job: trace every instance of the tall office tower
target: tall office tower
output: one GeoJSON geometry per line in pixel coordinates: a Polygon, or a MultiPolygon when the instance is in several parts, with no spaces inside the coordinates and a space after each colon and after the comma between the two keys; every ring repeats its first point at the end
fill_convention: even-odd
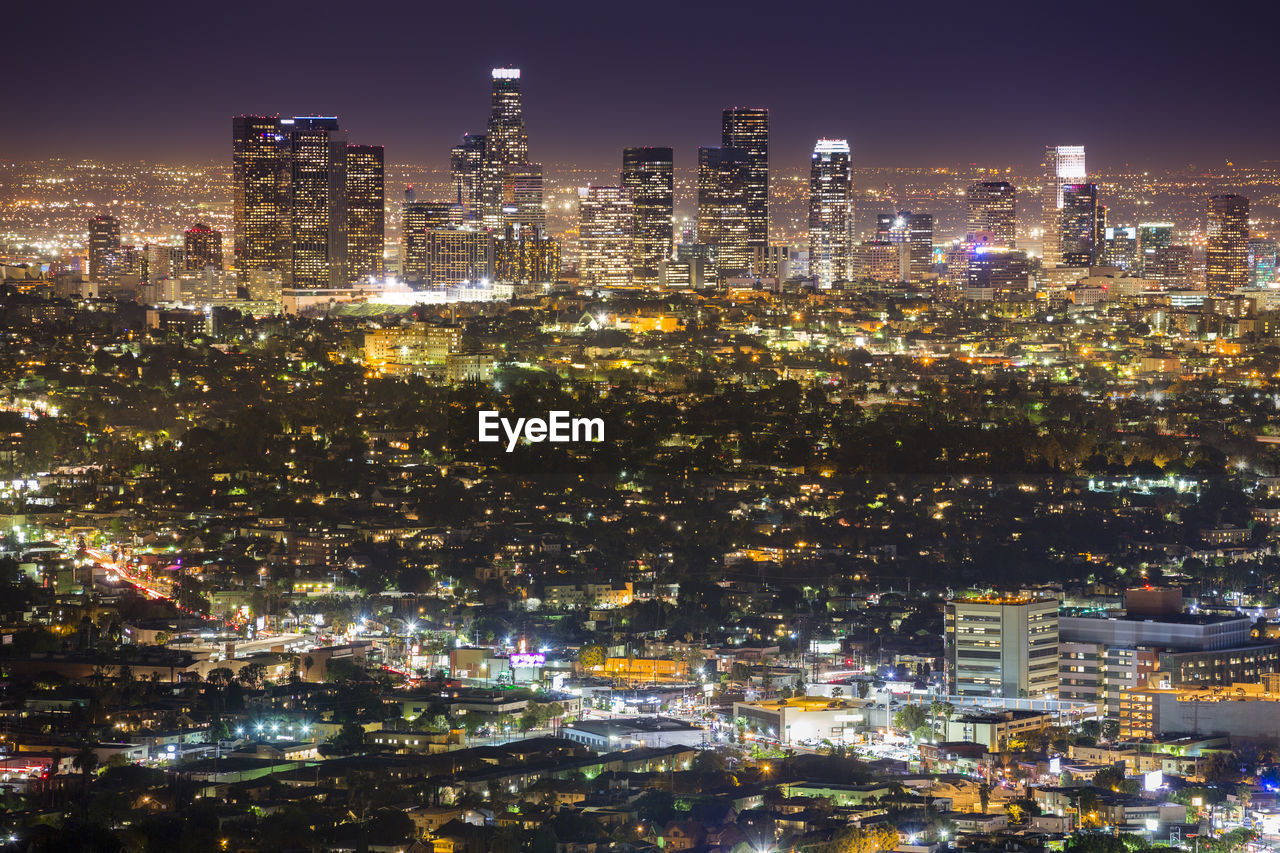
{"type": "Polygon", "coordinates": [[[964,697],[1057,698],[1059,683],[1058,647],[1059,641],[1058,600],[997,596],[947,601],[945,606],[944,639],[948,693],[964,697]]]}
{"type": "Polygon", "coordinates": [[[196,223],[184,232],[184,244],[185,254],[184,269],[189,270],[199,270],[209,266],[221,269],[223,260],[222,253],[222,233],[203,223],[196,223]]]}
{"type": "Polygon", "coordinates": [[[427,278],[430,264],[428,237],[428,231],[462,228],[465,213],[462,205],[454,202],[442,202],[414,201],[405,203],[402,210],[401,237],[402,249],[402,271],[406,278],[414,279],[427,278]]]}
{"type": "MultiPolygon", "coordinates": [[[[521,74],[519,68],[494,68],[491,74],[492,83],[491,110],[486,132],[482,178],[482,222],[487,228],[501,229],[505,222],[503,208],[503,189],[509,173],[530,165],[528,158],[528,142],[523,116],[520,82],[521,74]]],[[[538,197],[536,207],[541,210],[541,171],[539,166],[538,197]]]]}
{"type": "Polygon", "coordinates": [[[1251,286],[1258,287],[1271,286],[1276,280],[1277,243],[1275,239],[1263,237],[1250,237],[1248,247],[1248,255],[1249,271],[1251,286]]]}
{"type": "Polygon", "coordinates": [[[1206,281],[1208,291],[1212,294],[1229,292],[1233,289],[1247,287],[1249,280],[1248,257],[1249,228],[1248,223],[1249,203],[1247,198],[1237,195],[1217,195],[1208,199],[1207,222],[1206,281]]]}
{"type": "Polygon", "coordinates": [[[580,191],[579,207],[580,279],[583,285],[600,288],[629,286],[632,282],[634,219],[633,204],[630,191],[623,187],[611,186],[593,186],[580,191]]]}
{"type": "Polygon", "coordinates": [[[970,252],[965,265],[963,284],[965,297],[969,299],[1003,302],[1025,301],[1031,298],[1033,285],[1031,263],[1025,252],[998,247],[992,247],[970,252]]]}
{"type": "Polygon", "coordinates": [[[1046,148],[1042,191],[1043,219],[1042,258],[1046,266],[1057,266],[1061,261],[1061,211],[1063,204],[1063,190],[1066,185],[1084,183],[1087,175],[1084,146],[1073,145],[1069,146],[1050,146],[1046,148]]]}
{"type": "Polygon", "coordinates": [[[809,243],[810,275],[820,289],[829,289],[835,282],[849,279],[852,242],[852,189],[850,148],[847,139],[818,139],[811,157],[809,196],[809,243]]]}
{"type": "Polygon", "coordinates": [[[384,233],[385,205],[384,174],[384,150],[382,146],[348,145],[346,155],[347,160],[346,187],[347,219],[347,258],[350,279],[362,279],[368,277],[381,277],[384,271],[385,238],[384,233]]]}
{"type": "Polygon", "coordinates": [[[1014,247],[1016,230],[1016,191],[1013,185],[1004,181],[983,181],[972,184],[966,192],[967,224],[967,236],[987,232],[993,235],[992,244],[1008,247],[1014,247]]]}
{"type": "Polygon", "coordinates": [[[1172,223],[1138,223],[1138,236],[1141,274],[1145,277],[1149,277],[1147,270],[1149,259],[1153,257],[1159,249],[1167,248],[1173,245],[1173,231],[1174,227],[1172,223]]]}
{"type": "Polygon", "coordinates": [[[187,255],[184,247],[149,243],[144,245],[141,258],[142,264],[141,272],[143,280],[149,283],[154,283],[163,279],[174,278],[185,269],[185,259],[187,255]]]}
{"type": "Polygon", "coordinates": [[[542,226],[545,222],[545,212],[543,208],[543,170],[541,164],[528,163],[510,166],[504,170],[502,190],[502,221],[504,225],[520,225],[542,226]]]}
{"type": "Polygon", "coordinates": [[[1185,288],[1191,284],[1192,272],[1192,250],[1190,246],[1180,245],[1169,245],[1143,250],[1143,277],[1156,281],[1167,287],[1185,288]]]}
{"type": "Polygon", "coordinates": [[[1119,268],[1136,275],[1140,267],[1140,252],[1136,227],[1130,226],[1105,227],[1104,233],[1102,265],[1119,268]]]}
{"type": "Polygon", "coordinates": [[[1068,184],[1063,187],[1063,199],[1060,211],[1060,249],[1059,264],[1081,268],[1098,264],[1100,247],[1099,220],[1100,216],[1096,184],[1068,184]]]}
{"type": "Polygon", "coordinates": [[[748,248],[764,249],[769,243],[769,220],[768,109],[735,107],[724,109],[722,117],[722,149],[735,149],[741,152],[746,164],[745,214],[748,248]]]}
{"type": "Polygon", "coordinates": [[[502,237],[494,241],[494,278],[500,281],[527,283],[554,283],[560,275],[561,254],[559,242],[553,238],[545,235],[540,227],[529,225],[507,225],[502,237]]]}
{"type": "Polygon", "coordinates": [[[922,281],[931,274],[933,265],[933,219],[931,214],[902,211],[897,213],[877,214],[876,240],[893,244],[907,244],[909,248],[909,269],[908,280],[914,282],[922,281]]]}
{"type": "Polygon", "coordinates": [[[284,274],[289,215],[290,142],[278,118],[262,116],[238,116],[233,119],[233,205],[235,265],[241,271],[270,270],[284,274]]]}
{"type": "Polygon", "coordinates": [[[905,242],[895,244],[884,240],[862,241],[852,247],[850,253],[850,278],[862,281],[898,283],[907,281],[910,275],[910,246],[905,242]]]}
{"type": "Polygon", "coordinates": [[[713,247],[718,274],[742,273],[750,270],[754,254],[750,239],[750,214],[748,209],[751,177],[750,164],[744,151],[734,148],[699,148],[698,205],[698,242],[713,247]]]}
{"type": "Polygon", "coordinates": [[[493,269],[493,239],[490,232],[466,228],[460,229],[430,229],[425,232],[425,251],[426,261],[422,276],[431,286],[446,287],[479,282],[490,277],[493,269]]]}
{"type": "Polygon", "coordinates": [[[674,224],[674,185],[673,150],[667,147],[632,147],[623,149],[622,186],[631,193],[634,209],[634,283],[641,286],[657,286],[662,262],[670,259],[672,253],[674,224]]]}
{"type": "Polygon", "coordinates": [[[107,214],[99,214],[90,219],[88,227],[88,276],[91,280],[102,281],[113,271],[121,245],[119,219],[107,214]]]}
{"type": "Polygon", "coordinates": [[[460,144],[451,148],[451,182],[453,193],[453,200],[461,206],[467,221],[481,220],[482,213],[484,159],[486,140],[485,134],[466,134],[460,144]]]}
{"type": "Polygon", "coordinates": [[[337,117],[310,116],[281,120],[281,124],[290,131],[291,147],[289,252],[286,261],[286,281],[298,288],[339,288],[347,285],[347,171],[346,167],[347,135],[339,127],[337,117]]]}

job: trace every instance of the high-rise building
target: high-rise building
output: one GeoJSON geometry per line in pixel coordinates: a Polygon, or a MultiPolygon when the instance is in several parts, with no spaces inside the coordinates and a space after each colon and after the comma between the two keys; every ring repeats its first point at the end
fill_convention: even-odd
{"type": "Polygon", "coordinates": [[[1064,199],[1063,190],[1066,185],[1084,183],[1087,175],[1085,153],[1085,147],[1079,145],[1047,146],[1043,165],[1042,204],[1043,208],[1042,223],[1042,255],[1045,266],[1055,266],[1061,263],[1061,211],[1064,199]]]}
{"type": "Polygon", "coordinates": [[[233,119],[233,205],[235,266],[242,271],[268,270],[283,274],[286,269],[285,258],[289,218],[290,143],[279,118],[263,116],[238,116],[233,119]]]}
{"type": "Polygon", "coordinates": [[[1271,286],[1276,280],[1277,243],[1275,239],[1263,237],[1250,237],[1248,247],[1248,257],[1250,281],[1251,286],[1258,287],[1271,286]]]}
{"type": "Polygon", "coordinates": [[[933,257],[933,218],[931,214],[902,211],[896,213],[877,214],[876,240],[897,244],[905,244],[909,246],[909,281],[918,282],[927,278],[932,273],[933,257]]]}
{"type": "Polygon", "coordinates": [[[106,214],[95,215],[89,222],[88,233],[88,276],[91,280],[103,281],[112,273],[121,247],[120,224],[116,217],[106,214]]]}
{"type": "Polygon", "coordinates": [[[847,139],[824,139],[817,141],[811,157],[809,193],[809,247],[810,273],[818,288],[831,288],[835,282],[849,279],[853,234],[851,156],[847,139]]]}
{"type": "Polygon", "coordinates": [[[964,294],[966,298],[976,300],[1006,302],[1028,300],[1032,295],[1031,263],[1025,252],[998,247],[978,247],[971,250],[966,260],[964,275],[964,294]]]}
{"type": "MultiPolygon", "coordinates": [[[[529,159],[528,141],[523,115],[520,68],[494,68],[491,73],[491,109],[485,136],[481,195],[482,211],[481,222],[488,228],[501,229],[507,220],[504,214],[504,189],[508,184],[508,174],[519,170],[528,175],[529,159]]],[[[537,170],[537,188],[538,196],[535,207],[541,211],[541,166],[537,170]]],[[[526,198],[523,203],[526,212],[531,204],[526,198]]]]}
{"type": "Polygon", "coordinates": [[[508,225],[502,236],[494,241],[494,277],[500,281],[523,283],[553,283],[559,278],[561,262],[561,252],[559,243],[555,238],[545,235],[540,227],[528,225],[508,225]]]}
{"type": "MultiPolygon", "coordinates": [[[[910,247],[906,242],[894,243],[883,240],[864,241],[853,246],[850,253],[850,278],[854,280],[887,283],[907,282],[910,274],[910,247]]],[[[812,268],[812,257],[810,263],[812,268]]]]}
{"type": "Polygon", "coordinates": [[[428,229],[423,236],[423,249],[425,262],[421,271],[421,276],[427,284],[436,287],[448,287],[462,284],[479,282],[490,277],[493,269],[493,239],[488,231],[466,228],[428,229]]]}
{"type": "Polygon", "coordinates": [[[412,201],[404,204],[402,211],[401,235],[402,253],[402,271],[405,277],[411,279],[426,279],[430,272],[430,261],[428,231],[462,228],[464,218],[463,205],[453,202],[412,201]]]}
{"type": "Polygon", "coordinates": [[[698,243],[713,247],[717,271],[722,275],[745,272],[750,269],[754,255],[750,239],[748,203],[751,176],[750,164],[744,151],[734,148],[700,148],[698,180],[698,243]]]}
{"type": "Polygon", "coordinates": [[[580,190],[579,202],[580,280],[584,286],[600,288],[631,286],[632,282],[633,258],[634,212],[630,190],[616,186],[593,186],[580,190]]]}
{"type": "Polygon", "coordinates": [[[532,226],[541,227],[545,222],[543,176],[542,164],[526,163],[508,166],[503,172],[502,197],[502,225],[532,226]]]}
{"type": "Polygon", "coordinates": [[[385,238],[384,233],[385,206],[384,171],[384,151],[383,146],[347,145],[347,226],[349,277],[354,280],[369,277],[381,277],[384,271],[385,238]]]}
{"type": "Polygon", "coordinates": [[[944,640],[948,694],[965,697],[1028,698],[1057,698],[1059,686],[1059,631],[1058,616],[1059,602],[1055,599],[993,596],[949,601],[945,604],[944,640]]]}
{"type": "Polygon", "coordinates": [[[992,244],[1010,248],[1014,246],[1016,233],[1016,191],[1013,185],[1004,181],[980,181],[971,185],[966,192],[967,224],[967,237],[982,232],[992,233],[992,244]]]}
{"type": "Polygon", "coordinates": [[[223,260],[222,251],[222,233],[203,223],[196,223],[184,232],[184,245],[185,253],[184,268],[188,270],[199,270],[209,266],[221,269],[223,260]]]}
{"type": "Polygon", "coordinates": [[[1172,223],[1138,223],[1138,236],[1140,259],[1140,268],[1143,276],[1147,276],[1146,268],[1149,258],[1155,254],[1158,249],[1167,248],[1173,245],[1173,231],[1174,227],[1172,223]]]}
{"type": "Polygon", "coordinates": [[[354,187],[348,187],[348,141],[335,116],[311,116],[288,119],[258,116],[241,116],[233,118],[233,206],[237,268],[243,271],[272,271],[279,274],[286,288],[337,288],[345,286],[357,275],[371,274],[366,269],[354,270],[349,263],[349,234],[352,226],[349,194],[353,189],[358,193],[355,250],[368,260],[377,244],[378,266],[381,270],[381,200],[383,196],[381,163],[366,145],[352,147],[358,181],[354,187]]]}
{"type": "Polygon", "coordinates": [[[280,120],[290,132],[291,150],[289,251],[286,260],[287,281],[296,288],[341,288],[349,282],[347,271],[347,180],[346,169],[347,135],[340,128],[336,117],[310,116],[280,120]]]}
{"type": "Polygon", "coordinates": [[[1193,272],[1193,255],[1191,246],[1182,245],[1156,246],[1143,252],[1143,278],[1156,281],[1165,287],[1182,288],[1190,286],[1193,272]]]}
{"type": "Polygon", "coordinates": [[[630,147],[623,150],[622,186],[631,193],[634,209],[634,283],[643,286],[657,286],[662,262],[671,258],[674,233],[674,184],[673,151],[668,147],[630,147]]]}
{"type": "Polygon", "coordinates": [[[748,248],[762,248],[768,246],[769,234],[769,173],[768,150],[769,114],[768,109],[735,107],[723,110],[722,120],[722,149],[737,149],[746,163],[745,211],[748,248]]]}
{"type": "Polygon", "coordinates": [[[460,205],[466,221],[475,221],[482,218],[483,199],[483,181],[486,138],[485,134],[465,134],[461,143],[451,149],[451,182],[453,193],[453,200],[460,205]]]}
{"type": "Polygon", "coordinates": [[[1062,189],[1062,202],[1060,210],[1060,250],[1059,263],[1066,266],[1085,267],[1097,265],[1100,259],[1100,213],[1096,184],[1066,184],[1062,189]]]}
{"type": "Polygon", "coordinates": [[[1223,293],[1249,286],[1248,256],[1249,228],[1248,222],[1249,200],[1241,195],[1215,195],[1208,200],[1207,217],[1206,282],[1210,294],[1223,293]]]}
{"type": "Polygon", "coordinates": [[[1140,268],[1140,254],[1137,230],[1134,226],[1107,226],[1104,231],[1102,262],[1104,266],[1115,267],[1136,274],[1140,268]]]}

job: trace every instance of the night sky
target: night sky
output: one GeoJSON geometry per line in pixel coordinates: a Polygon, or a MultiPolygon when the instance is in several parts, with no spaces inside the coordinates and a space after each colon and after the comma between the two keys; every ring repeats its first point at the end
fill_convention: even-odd
{"type": "Polygon", "coordinates": [[[718,144],[720,108],[730,105],[768,106],[772,112],[772,160],[776,167],[800,167],[818,135],[849,137],[857,166],[1032,165],[1046,143],[1086,143],[1092,167],[1171,167],[1280,159],[1276,5],[1198,4],[1191,15],[1174,3],[793,2],[789,3],[527,2],[260,2],[77,3],[23,2],[6,11],[5,132],[0,155],[12,159],[60,156],[193,162],[230,159],[230,116],[235,113],[338,114],[353,141],[386,145],[388,161],[447,167],[448,148],[465,131],[484,128],[491,66],[521,66],[532,160],[615,168],[624,145],[672,145],[680,167],[693,165],[696,145],[718,144]]]}

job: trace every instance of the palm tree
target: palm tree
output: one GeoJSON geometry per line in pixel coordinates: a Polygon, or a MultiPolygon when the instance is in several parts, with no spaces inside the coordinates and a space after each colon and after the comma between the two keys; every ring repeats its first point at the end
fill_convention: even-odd
{"type": "Polygon", "coordinates": [[[73,758],[73,767],[79,771],[82,775],[81,802],[82,820],[87,821],[87,814],[89,798],[89,779],[96,769],[99,762],[98,755],[89,744],[85,743],[73,758]]]}

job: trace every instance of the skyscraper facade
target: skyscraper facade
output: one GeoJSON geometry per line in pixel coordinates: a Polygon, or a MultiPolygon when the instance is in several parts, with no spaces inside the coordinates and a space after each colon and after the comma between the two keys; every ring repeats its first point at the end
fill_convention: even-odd
{"type": "Polygon", "coordinates": [[[1248,256],[1249,228],[1248,222],[1249,210],[1249,200],[1243,196],[1227,194],[1213,196],[1208,200],[1207,215],[1206,284],[1210,294],[1223,293],[1248,286],[1249,280],[1248,256]]]}
{"type": "Polygon", "coordinates": [[[819,139],[811,156],[809,196],[809,242],[810,274],[819,288],[828,289],[836,282],[849,278],[852,242],[852,185],[850,148],[847,139],[819,139]]]}
{"type": "Polygon", "coordinates": [[[484,159],[486,140],[485,134],[466,134],[460,144],[451,148],[451,180],[453,200],[460,205],[465,218],[469,221],[482,219],[484,159]]]}
{"type": "Polygon", "coordinates": [[[666,147],[630,147],[623,150],[622,186],[630,192],[634,209],[633,268],[634,283],[643,286],[657,286],[662,263],[671,257],[674,233],[674,184],[673,151],[666,147]]]}
{"type": "Polygon", "coordinates": [[[1043,166],[1042,201],[1042,257],[1046,266],[1055,266],[1061,263],[1061,211],[1063,204],[1063,190],[1066,185],[1084,183],[1087,175],[1084,146],[1076,145],[1050,146],[1046,149],[1043,166]]]}
{"type": "Polygon", "coordinates": [[[632,282],[633,258],[634,212],[630,190],[617,186],[592,186],[580,191],[579,205],[580,279],[583,285],[600,288],[630,286],[632,282]]]}
{"type": "Polygon", "coordinates": [[[288,249],[286,256],[286,281],[299,288],[341,288],[349,282],[347,266],[347,171],[346,167],[347,135],[340,128],[336,117],[312,116],[281,120],[281,124],[291,131],[288,249]]]}
{"type": "Polygon", "coordinates": [[[1004,181],[979,181],[971,185],[966,192],[966,205],[967,211],[966,234],[972,240],[972,235],[983,232],[991,233],[993,245],[1013,247],[1015,243],[1016,229],[1016,191],[1013,185],[1004,181]]]}
{"type": "Polygon", "coordinates": [[[989,597],[948,601],[945,606],[944,639],[948,693],[966,697],[1057,698],[1059,683],[1058,645],[1059,641],[1058,600],[1015,597],[989,597]]]}
{"type": "MultiPolygon", "coordinates": [[[[540,211],[542,203],[541,166],[528,161],[528,141],[523,115],[520,68],[494,68],[491,73],[491,109],[485,136],[483,162],[481,172],[481,222],[485,227],[497,230],[502,228],[507,220],[504,214],[504,187],[514,186],[514,181],[509,184],[509,176],[519,172],[527,177],[536,165],[537,183],[536,205],[528,197],[521,201],[526,212],[531,204],[540,211]]],[[[523,221],[517,218],[510,221],[523,221]]]]}
{"type": "Polygon", "coordinates": [[[1100,214],[1096,184],[1067,184],[1063,188],[1063,198],[1060,212],[1060,250],[1059,265],[1083,267],[1096,265],[1099,261],[1100,251],[1100,214]]]}
{"type": "Polygon", "coordinates": [[[223,263],[222,248],[222,233],[203,223],[196,223],[184,232],[184,269],[189,270],[199,270],[209,266],[220,269],[223,263]]]}
{"type": "Polygon", "coordinates": [[[95,215],[89,222],[88,239],[88,276],[91,280],[102,281],[111,273],[121,246],[120,229],[119,221],[116,217],[106,214],[95,215]]]}
{"type": "Polygon", "coordinates": [[[746,272],[751,268],[754,252],[750,240],[749,209],[751,173],[750,163],[745,152],[735,148],[700,148],[698,172],[698,242],[711,247],[718,275],[746,272]]]}
{"type": "Polygon", "coordinates": [[[242,271],[270,270],[283,273],[285,269],[285,251],[289,204],[290,147],[278,117],[250,116],[233,117],[233,208],[235,265],[242,271]]]}
{"type": "Polygon", "coordinates": [[[763,250],[769,243],[769,164],[768,155],[769,113],[766,108],[725,108],[722,117],[722,149],[737,149],[746,163],[745,211],[748,248],[763,250]]]}
{"type": "Polygon", "coordinates": [[[909,281],[918,282],[928,278],[932,271],[933,233],[933,218],[931,214],[902,211],[896,213],[877,214],[877,225],[876,240],[895,244],[906,244],[909,248],[909,281]]]}
{"type": "Polygon", "coordinates": [[[348,262],[350,269],[350,278],[380,277],[384,271],[384,251],[385,245],[384,222],[385,196],[384,151],[383,146],[347,145],[347,216],[348,262]]]}
{"type": "Polygon", "coordinates": [[[286,286],[301,288],[341,288],[357,276],[374,274],[366,260],[377,254],[377,270],[381,269],[381,250],[383,181],[380,148],[375,152],[368,146],[353,146],[357,184],[348,186],[348,141],[335,116],[314,116],[289,118],[242,116],[233,118],[233,208],[237,268],[243,271],[276,271],[286,286]],[[349,263],[349,235],[352,227],[350,193],[356,192],[356,254],[366,261],[358,271],[349,263]]]}

